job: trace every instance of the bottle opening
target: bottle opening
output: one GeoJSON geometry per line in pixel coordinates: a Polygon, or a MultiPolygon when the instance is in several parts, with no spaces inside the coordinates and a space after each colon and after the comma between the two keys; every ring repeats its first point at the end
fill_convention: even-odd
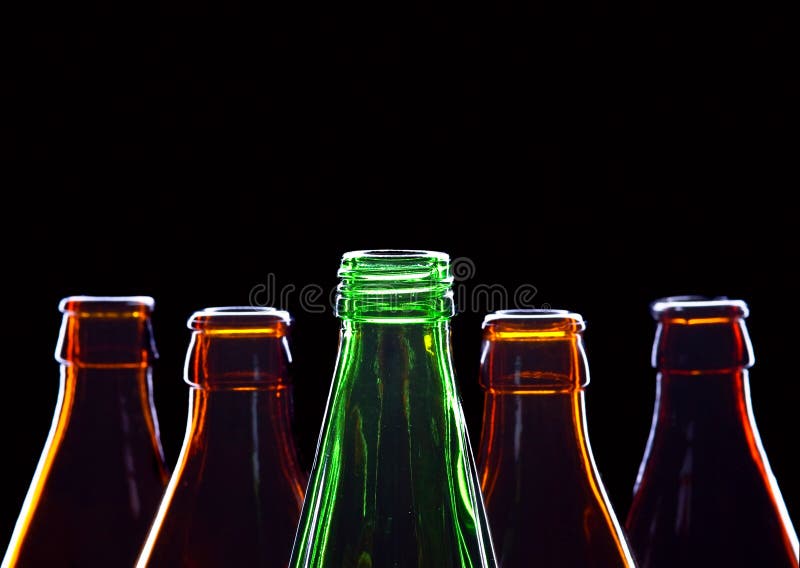
{"type": "Polygon", "coordinates": [[[147,318],[154,309],[155,303],[154,298],[147,296],[90,296],[80,295],[78,296],[70,296],[62,299],[59,304],[59,310],[66,315],[81,318],[147,318]]]}
{"type": "Polygon", "coordinates": [[[290,325],[291,318],[288,312],[270,307],[232,306],[228,307],[210,307],[196,312],[189,318],[187,325],[190,329],[201,332],[207,335],[261,335],[279,337],[286,335],[286,327],[290,325]]]}
{"type": "Polygon", "coordinates": [[[651,304],[651,314],[656,321],[667,321],[672,324],[681,325],[716,324],[729,322],[735,318],[746,318],[749,314],[749,308],[743,300],[733,300],[723,296],[712,298],[695,295],[683,296],[668,297],[657,300],[651,304]]]}
{"type": "Polygon", "coordinates": [[[495,312],[486,316],[483,323],[484,333],[487,338],[496,341],[531,341],[563,338],[581,332],[585,329],[585,323],[581,315],[565,310],[543,309],[518,309],[514,310],[503,310],[495,312]]]}
{"type": "Polygon", "coordinates": [[[336,309],[339,316],[351,320],[393,323],[411,323],[452,317],[454,311],[451,287],[453,281],[448,254],[442,252],[415,250],[396,250],[389,249],[355,251],[344,254],[338,274],[341,279],[338,289],[336,309]]]}

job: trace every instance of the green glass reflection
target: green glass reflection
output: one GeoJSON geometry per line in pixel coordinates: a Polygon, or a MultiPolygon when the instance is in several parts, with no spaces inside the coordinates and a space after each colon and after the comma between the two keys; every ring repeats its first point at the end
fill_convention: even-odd
{"type": "Polygon", "coordinates": [[[424,251],[366,251],[345,254],[342,262],[337,310],[343,322],[337,365],[290,565],[294,567],[496,567],[468,436],[455,385],[449,346],[449,322],[453,309],[448,255],[424,251]]]}

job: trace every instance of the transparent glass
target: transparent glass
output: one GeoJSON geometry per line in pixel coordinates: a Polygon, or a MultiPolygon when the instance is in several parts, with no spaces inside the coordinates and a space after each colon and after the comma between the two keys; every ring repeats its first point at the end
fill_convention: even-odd
{"type": "Polygon", "coordinates": [[[152,397],[151,362],[156,356],[149,317],[155,303],[148,297],[101,297],[77,296],[65,298],[60,304],[63,320],[56,353],[61,369],[59,397],[51,429],[3,561],[2,567],[22,566],[132,566],[161,497],[167,480],[152,397]]]}
{"type": "Polygon", "coordinates": [[[580,315],[560,310],[510,310],[489,314],[484,321],[484,337],[480,376],[485,395],[482,436],[478,459],[481,481],[499,563],[504,568],[527,567],[629,567],[635,564],[595,465],[589,442],[584,404],[584,388],[589,384],[589,374],[582,338],[585,325],[580,315]]]}
{"type": "Polygon", "coordinates": [[[185,380],[190,385],[189,412],[186,436],[178,462],[138,562],[138,567],[183,566],[254,566],[283,568],[287,565],[302,501],[305,478],[298,465],[291,430],[292,388],[288,373],[290,358],[287,336],[290,320],[288,313],[270,308],[233,307],[206,309],[195,313],[187,323],[193,331],[185,368],[185,380]]]}
{"type": "Polygon", "coordinates": [[[342,260],[337,311],[343,322],[338,360],[290,565],[294,567],[493,567],[495,563],[475,468],[452,370],[448,322],[453,312],[449,258],[446,254],[423,251],[369,251],[348,253],[342,260]]]}
{"type": "Polygon", "coordinates": [[[652,313],[658,324],[653,352],[653,365],[658,369],[656,399],[651,432],[634,491],[634,499],[626,523],[631,542],[643,568],[712,566],[790,568],[798,566],[798,539],[762,446],[751,408],[748,369],[755,361],[745,321],[749,310],[744,302],[736,300],[708,300],[698,297],[660,299],[652,305],[652,313]]]}

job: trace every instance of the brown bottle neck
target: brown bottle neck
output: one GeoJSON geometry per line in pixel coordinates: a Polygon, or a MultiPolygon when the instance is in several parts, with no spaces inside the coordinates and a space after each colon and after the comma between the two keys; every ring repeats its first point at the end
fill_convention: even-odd
{"type": "Polygon", "coordinates": [[[185,381],[191,386],[190,417],[190,437],[203,437],[212,433],[212,429],[220,428],[233,436],[230,443],[255,436],[273,444],[276,439],[289,435],[292,409],[292,388],[288,373],[290,354],[283,324],[276,323],[261,328],[233,329],[207,329],[194,331],[186,358],[185,381]]]}
{"type": "Polygon", "coordinates": [[[152,386],[151,369],[147,367],[80,367],[73,365],[61,365],[61,385],[51,435],[55,437],[53,447],[60,447],[67,452],[75,452],[77,448],[95,447],[99,451],[110,451],[113,456],[122,456],[114,447],[119,444],[141,448],[150,447],[157,460],[159,471],[166,481],[163,453],[160,442],[159,427],[152,397],[152,386]],[[109,448],[110,439],[116,442],[109,448]]]}
{"type": "Polygon", "coordinates": [[[733,372],[739,369],[752,367],[754,360],[753,351],[744,317],[738,316],[717,315],[704,317],[683,317],[666,314],[658,323],[653,349],[652,363],[659,371],[674,374],[689,374],[694,375],[733,372]]]}
{"type": "Polygon", "coordinates": [[[289,351],[285,335],[270,332],[212,333],[195,330],[187,355],[185,379],[190,386],[189,423],[177,471],[183,476],[199,476],[220,484],[232,482],[258,485],[264,480],[287,483],[298,502],[302,501],[304,479],[297,462],[291,428],[292,410],[292,386],[288,376],[289,351]]]}
{"type": "Polygon", "coordinates": [[[192,387],[190,391],[189,412],[189,428],[187,432],[187,440],[191,439],[193,444],[201,444],[194,449],[215,454],[220,450],[219,456],[244,448],[251,448],[246,451],[273,451],[282,452],[287,449],[294,451],[294,445],[291,435],[291,423],[293,408],[293,393],[290,385],[275,389],[211,390],[192,387]],[[218,442],[219,448],[214,448],[213,439],[218,442]]]}
{"type": "Polygon", "coordinates": [[[658,370],[658,384],[657,399],[661,408],[657,418],[690,422],[697,427],[710,421],[712,427],[721,428],[732,423],[751,424],[750,414],[746,408],[749,403],[748,368],[754,364],[754,356],[744,317],[736,313],[723,313],[704,314],[696,317],[685,314],[665,313],[659,321],[653,348],[653,364],[658,370]]]}
{"type": "Polygon", "coordinates": [[[588,463],[589,453],[585,424],[583,390],[589,381],[589,373],[581,334],[568,332],[537,335],[515,332],[510,335],[490,329],[485,335],[481,371],[481,384],[485,391],[482,452],[496,453],[501,445],[515,445],[515,451],[536,456],[553,456],[556,461],[565,456],[568,463],[575,463],[570,456],[586,454],[588,463]],[[522,431],[525,435],[524,443],[516,439],[522,431]]]}
{"type": "Polygon", "coordinates": [[[657,375],[656,412],[654,417],[656,424],[668,427],[670,431],[681,432],[686,436],[690,437],[698,430],[716,431],[725,436],[735,431],[751,431],[754,427],[754,421],[750,405],[749,374],[747,369],[740,368],[726,371],[694,373],[690,374],[681,372],[663,371],[657,375]]]}
{"type": "Polygon", "coordinates": [[[98,313],[68,312],[64,314],[55,356],[60,363],[81,368],[108,369],[116,371],[125,368],[134,369],[148,367],[157,356],[149,315],[145,310],[133,311],[98,313]]]}
{"type": "Polygon", "coordinates": [[[585,326],[580,315],[557,312],[508,312],[488,317],[484,325],[484,339],[481,363],[481,384],[485,391],[485,401],[481,451],[483,463],[499,459],[506,464],[519,463],[519,459],[533,463],[545,463],[555,471],[566,471],[592,484],[595,478],[586,429],[583,390],[589,383],[589,371],[581,332],[585,326]],[[510,461],[497,456],[507,456],[512,447],[515,458],[510,461]]]}
{"type": "Polygon", "coordinates": [[[493,447],[511,444],[517,446],[516,452],[542,456],[542,451],[555,449],[552,444],[552,440],[559,440],[556,455],[563,455],[562,451],[568,453],[576,449],[582,453],[588,446],[585,418],[584,393],[580,390],[539,395],[519,394],[504,392],[485,392],[482,444],[487,451],[493,451],[493,447]],[[524,440],[515,438],[524,431],[524,440]]]}
{"type": "Polygon", "coordinates": [[[503,332],[489,331],[485,336],[483,347],[481,371],[481,386],[489,393],[499,395],[537,396],[581,390],[589,384],[589,372],[581,334],[572,333],[529,337],[506,336],[503,332]]]}
{"type": "Polygon", "coordinates": [[[187,355],[185,371],[185,381],[193,387],[208,391],[224,391],[281,390],[289,387],[288,364],[290,357],[286,336],[279,330],[209,330],[193,332],[187,355]]]}
{"type": "Polygon", "coordinates": [[[55,357],[61,364],[61,418],[73,424],[79,421],[95,421],[98,429],[106,427],[121,428],[133,422],[144,422],[153,436],[157,434],[152,394],[151,363],[157,356],[154,343],[149,314],[150,308],[145,305],[114,302],[105,303],[73,301],[62,304],[63,319],[55,357]]]}

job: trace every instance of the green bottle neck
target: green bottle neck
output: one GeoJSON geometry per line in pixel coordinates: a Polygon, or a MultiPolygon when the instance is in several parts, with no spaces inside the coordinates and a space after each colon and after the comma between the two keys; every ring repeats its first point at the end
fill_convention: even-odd
{"type": "Polygon", "coordinates": [[[342,378],[347,374],[353,374],[360,378],[386,380],[403,380],[413,374],[416,381],[422,377],[437,378],[453,377],[449,338],[450,328],[448,319],[432,320],[414,323],[381,323],[357,321],[344,318],[341,333],[341,342],[336,377],[342,378]]]}

